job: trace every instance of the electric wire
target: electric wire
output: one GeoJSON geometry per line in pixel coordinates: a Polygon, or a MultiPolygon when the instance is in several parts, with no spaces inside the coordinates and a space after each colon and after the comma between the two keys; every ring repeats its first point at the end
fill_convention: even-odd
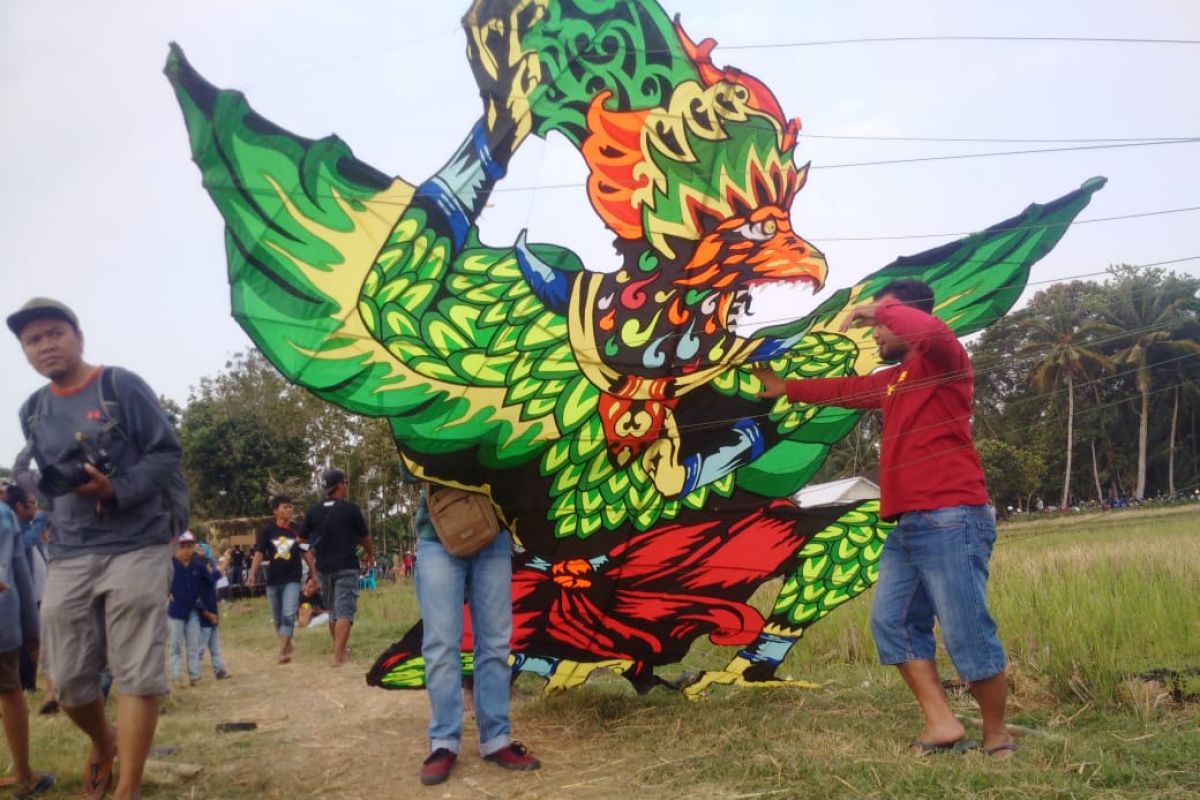
{"type": "MultiPolygon", "coordinates": [[[[1054,349],[1054,345],[1048,345],[1041,353],[1033,352],[1013,358],[997,357],[997,363],[978,370],[966,370],[946,372],[926,379],[907,382],[898,391],[910,392],[955,381],[1001,369],[1011,369],[1013,361],[1034,361],[1054,349]]],[[[867,407],[859,405],[845,406],[843,402],[857,404],[872,401],[885,390],[881,385],[858,393],[850,393],[825,403],[797,403],[792,405],[806,405],[811,407],[834,406],[865,411],[879,409],[878,404],[867,407]]],[[[739,419],[748,419],[752,421],[767,420],[776,412],[772,411],[677,426],[680,432],[707,431],[727,428],[739,419]]],[[[1137,373],[1140,368],[1135,366],[1122,371],[1082,380],[1072,385],[1076,390],[1125,378],[1137,373]]],[[[1100,340],[1098,344],[1120,341],[1146,333],[1166,330],[1167,326],[1149,326],[1127,333],[1115,334],[1107,340],[1100,340]]],[[[911,428],[896,434],[896,439],[946,425],[946,419],[929,426],[911,428]]],[[[1045,402],[1068,392],[1067,387],[1040,393],[1030,400],[1045,402]]],[[[1186,354],[1154,362],[1156,366],[1186,361],[1193,358],[1200,358],[1200,354],[1186,354]]],[[[959,422],[971,419],[974,415],[972,411],[961,417],[953,418],[949,422],[959,422]]],[[[877,372],[865,376],[851,375],[834,377],[853,378],[865,378],[881,374],[877,372]]],[[[819,376],[813,380],[823,380],[819,376]]]]}
{"type": "MultiPolygon", "coordinates": [[[[1103,270],[1044,279],[1040,281],[1018,281],[993,287],[992,291],[997,292],[1011,289],[1063,283],[1112,274],[1110,270],[1103,270]]],[[[579,363],[594,364],[601,363],[598,355],[600,346],[586,346],[577,344],[572,346],[572,354],[555,361],[560,362],[570,359],[579,363]]],[[[1199,255],[1165,260],[1136,265],[1122,265],[1127,269],[1134,271],[1146,270],[1200,259],[1199,255]]],[[[759,335],[760,331],[784,324],[797,322],[796,317],[789,317],[755,320],[757,324],[756,333],[739,338],[752,338],[759,335]]],[[[661,338],[662,343],[666,344],[688,335],[687,330],[664,334],[661,338]]],[[[982,320],[982,327],[992,324],[1009,313],[1007,312],[982,320]]],[[[1000,260],[986,262],[993,265],[1017,265],[1025,262],[1000,260]]],[[[702,361],[698,364],[701,368],[714,366],[715,362],[702,361]]],[[[967,266],[974,262],[973,258],[963,261],[962,266],[967,266]]],[[[631,362],[628,366],[638,366],[631,362]]],[[[831,333],[823,330],[819,332],[831,333]]]]}
{"type": "MultiPolygon", "coordinates": [[[[873,166],[890,163],[907,163],[913,161],[942,160],[958,158],[973,158],[993,156],[1014,155],[1042,152],[1059,152],[1069,150],[1080,150],[1130,146],[1145,146],[1157,144],[1167,144],[1190,143],[1200,140],[1192,139],[1190,140],[1171,140],[1101,145],[1094,147],[1050,148],[1035,150],[1026,150],[997,153],[960,154],[949,156],[939,156],[911,159],[896,159],[888,161],[866,162],[847,164],[824,165],[824,168],[837,168],[857,166],[873,166]]],[[[510,189],[503,187],[496,187],[495,191],[504,191],[509,190],[518,191],[527,187],[514,187],[510,189]]],[[[1153,213],[1172,213],[1191,209],[1179,209],[1153,213]]],[[[796,46],[815,43],[793,43],[788,46],[796,46]]],[[[552,186],[533,188],[558,188],[552,186]]],[[[1127,218],[1143,215],[1129,215],[1127,218]]],[[[1098,218],[1096,221],[1107,221],[1098,218]]],[[[727,49],[737,49],[731,47],[727,49]]],[[[576,184],[580,186],[585,184],[576,184]]]]}
{"type": "MultiPolygon", "coordinates": [[[[554,363],[563,363],[573,361],[579,364],[594,365],[603,363],[598,356],[599,347],[588,347],[573,345],[571,353],[558,357],[543,356],[554,363]]],[[[1039,285],[1064,283],[1082,278],[1111,275],[1110,270],[1096,272],[1075,274],[1041,281],[1024,281],[995,287],[994,292],[1006,289],[1039,285]]],[[[1199,259],[1200,255],[1191,256],[1136,265],[1124,265],[1127,270],[1137,271],[1199,259]]],[[[784,323],[797,321],[793,318],[789,317],[776,320],[763,320],[763,328],[775,322],[784,323]]],[[[984,327],[1007,315],[1010,312],[1005,312],[982,321],[984,327]]],[[[666,342],[683,336],[686,332],[666,334],[663,338],[666,342]]],[[[463,383],[463,393],[473,388],[484,388],[463,383]]],[[[705,367],[715,366],[715,362],[704,362],[699,365],[705,367]]],[[[976,374],[981,374],[987,371],[985,367],[983,370],[976,370],[976,374]]],[[[1153,291],[1155,287],[1147,286],[1144,291],[1153,291]]],[[[999,261],[994,263],[1023,263],[999,261]]],[[[555,336],[546,330],[547,336],[555,336]]],[[[621,364],[610,359],[610,363],[621,364]]]]}
{"type": "MultiPolygon", "coordinates": [[[[1189,46],[1200,45],[1200,40],[1176,38],[1124,37],[1046,36],[950,35],[915,35],[909,36],[868,37],[770,43],[757,43],[718,45],[717,49],[734,51],[794,48],[870,44],[951,42],[998,42],[1053,43],[1154,45],[1180,45],[1189,46]]],[[[645,53],[666,53],[664,49],[644,49],[645,53]]]]}
{"type": "MultiPolygon", "coordinates": [[[[973,231],[915,234],[872,236],[826,236],[810,235],[812,241],[827,242],[870,241],[887,241],[970,236],[985,232],[977,230],[973,231]]],[[[1200,206],[1185,207],[1092,218],[1074,220],[1069,223],[1065,223],[1063,227],[1141,218],[1191,212],[1200,210],[1200,206]]],[[[1005,230],[1010,231],[1030,230],[1051,227],[1046,224],[1039,225],[1015,226],[1005,230]]]]}
{"type": "Polygon", "coordinates": [[[1127,137],[1073,138],[1011,138],[951,137],[917,136],[901,136],[809,133],[802,130],[796,134],[797,138],[882,142],[937,143],[1033,144],[1039,144],[1140,143],[1163,142],[1200,138],[1196,135],[1127,137]]]}
{"type": "MultiPolygon", "coordinates": [[[[1057,225],[1064,227],[1094,223],[1119,221],[1149,217],[1187,213],[1200,210],[1200,205],[1133,212],[1124,214],[1072,220],[1068,223],[1047,223],[1011,227],[1006,231],[1020,231],[1047,228],[1057,225]]],[[[987,228],[971,231],[903,234],[823,236],[805,233],[806,237],[815,242],[842,241],[887,241],[913,239],[942,238],[956,236],[969,236],[986,232],[987,228]]],[[[205,182],[201,185],[207,192],[231,192],[249,196],[279,198],[280,194],[273,190],[230,185],[217,185],[205,182]]],[[[407,207],[411,205],[411,201],[359,198],[359,204],[374,211],[376,206],[407,207]]],[[[341,197],[330,193],[307,193],[299,188],[284,195],[293,203],[299,196],[307,200],[318,199],[333,200],[341,197]]],[[[496,186],[492,192],[502,191],[502,187],[496,186]]],[[[385,220],[381,213],[376,213],[377,218],[385,220]]],[[[545,187],[525,187],[532,190],[545,187]]],[[[573,186],[585,186],[581,183],[573,186]]]]}

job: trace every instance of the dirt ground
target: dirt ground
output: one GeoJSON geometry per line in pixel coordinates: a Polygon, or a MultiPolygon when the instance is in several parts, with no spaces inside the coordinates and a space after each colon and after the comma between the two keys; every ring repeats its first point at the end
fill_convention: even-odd
{"type": "MultiPolygon", "coordinates": [[[[222,648],[233,679],[217,682],[208,673],[197,687],[174,687],[161,722],[155,745],[179,750],[156,760],[150,767],[147,798],[361,798],[402,797],[416,791],[427,797],[450,798],[508,797],[515,798],[611,797],[616,787],[587,779],[613,775],[612,764],[581,765],[587,747],[562,741],[562,732],[526,731],[525,739],[545,766],[539,771],[515,774],[480,759],[475,745],[478,735],[468,708],[460,758],[450,781],[438,787],[423,787],[417,773],[427,750],[426,727],[430,710],[424,691],[385,691],[365,685],[364,674],[373,654],[358,653],[351,664],[337,669],[327,667],[328,637],[318,631],[297,631],[297,659],[289,665],[278,665],[271,650],[246,646],[232,629],[222,648]],[[215,728],[221,722],[255,722],[256,730],[218,734],[215,728]],[[193,765],[203,768],[193,778],[185,778],[174,765],[193,765]]],[[[539,699],[529,694],[513,700],[514,734],[522,738],[521,707],[539,699]]]]}

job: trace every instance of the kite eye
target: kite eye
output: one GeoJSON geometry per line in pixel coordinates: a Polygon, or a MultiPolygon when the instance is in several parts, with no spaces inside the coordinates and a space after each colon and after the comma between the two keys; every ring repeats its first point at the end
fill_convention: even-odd
{"type": "Polygon", "coordinates": [[[764,221],[756,223],[746,223],[736,229],[736,232],[745,239],[759,242],[768,240],[776,234],[778,227],[775,220],[769,219],[764,221]]]}

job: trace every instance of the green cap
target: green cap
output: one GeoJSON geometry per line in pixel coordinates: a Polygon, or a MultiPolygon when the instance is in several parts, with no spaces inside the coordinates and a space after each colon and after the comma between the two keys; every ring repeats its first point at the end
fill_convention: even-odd
{"type": "Polygon", "coordinates": [[[17,311],[7,317],[7,324],[9,328],[15,335],[19,336],[21,331],[28,323],[37,319],[50,318],[62,319],[70,323],[75,329],[79,328],[78,318],[68,306],[54,299],[42,297],[35,297],[28,301],[17,311]]]}

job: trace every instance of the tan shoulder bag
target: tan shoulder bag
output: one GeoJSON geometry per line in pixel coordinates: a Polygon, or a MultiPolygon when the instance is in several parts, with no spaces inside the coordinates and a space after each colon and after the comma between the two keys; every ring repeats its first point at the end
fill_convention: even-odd
{"type": "Polygon", "coordinates": [[[435,488],[431,486],[427,489],[427,507],[432,524],[441,543],[450,554],[459,558],[469,558],[480,552],[496,538],[500,529],[500,524],[490,498],[482,493],[470,492],[450,487],[435,488]]]}

